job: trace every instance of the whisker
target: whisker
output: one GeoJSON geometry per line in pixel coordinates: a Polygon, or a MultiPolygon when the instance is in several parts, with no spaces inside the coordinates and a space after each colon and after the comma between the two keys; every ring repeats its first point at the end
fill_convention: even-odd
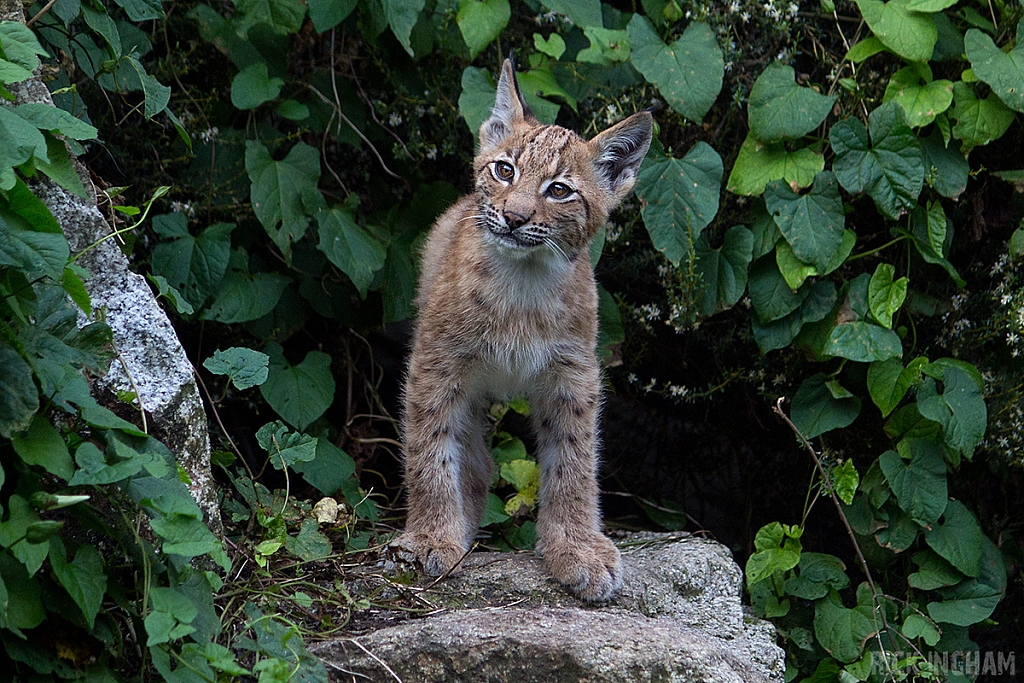
{"type": "Polygon", "coordinates": [[[551,238],[544,238],[543,240],[544,244],[556,254],[568,261],[570,260],[567,254],[561,246],[557,244],[555,240],[551,238]]]}

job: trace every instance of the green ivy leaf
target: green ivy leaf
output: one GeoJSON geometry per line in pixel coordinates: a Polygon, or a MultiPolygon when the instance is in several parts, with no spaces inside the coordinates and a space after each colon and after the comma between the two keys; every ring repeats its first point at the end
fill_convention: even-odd
{"type": "Polygon", "coordinates": [[[901,231],[910,236],[918,252],[926,262],[942,266],[958,286],[962,287],[965,283],[956,270],[944,256],[945,251],[952,239],[952,231],[941,204],[937,202],[930,202],[926,208],[919,205],[912,211],[910,218],[910,232],[901,231]]]}
{"type": "Polygon", "coordinates": [[[152,610],[145,620],[145,625],[148,637],[147,646],[168,642],[184,637],[195,630],[190,624],[195,620],[198,614],[198,608],[187,596],[172,588],[164,587],[156,587],[150,590],[152,610]]]}
{"type": "Polygon", "coordinates": [[[901,308],[906,297],[909,279],[904,277],[894,280],[895,268],[892,264],[879,263],[869,283],[868,296],[869,308],[873,317],[886,328],[891,329],[893,322],[893,315],[901,308]]]}
{"type": "Polygon", "coordinates": [[[244,14],[246,19],[253,24],[263,22],[271,25],[277,33],[297,33],[301,27],[306,11],[306,5],[300,0],[236,0],[235,5],[238,11],[244,14]]]}
{"type": "Polygon", "coordinates": [[[70,113],[51,105],[36,103],[27,103],[11,108],[13,112],[39,129],[54,133],[58,133],[75,140],[91,140],[96,139],[97,131],[95,127],[77,118],[70,113]]]}
{"type": "Polygon", "coordinates": [[[576,62],[591,63],[606,66],[611,66],[628,60],[630,55],[630,44],[627,30],[606,29],[596,26],[586,26],[584,30],[585,35],[590,41],[590,46],[579,52],[576,57],[576,62]]]}
{"type": "Polygon", "coordinates": [[[259,319],[274,310],[283,292],[290,282],[289,278],[281,274],[265,272],[250,274],[246,267],[229,270],[218,287],[213,301],[208,310],[201,315],[201,319],[208,319],[227,324],[246,322],[259,319]]]}
{"type": "Polygon", "coordinates": [[[637,193],[641,200],[641,213],[655,248],[662,252],[676,266],[685,258],[689,261],[692,245],[717,213],[723,169],[721,158],[711,146],[703,142],[697,142],[683,159],[667,156],[648,157],[641,167],[637,182],[637,193]]]}
{"type": "Polygon", "coordinates": [[[351,214],[343,208],[322,209],[316,216],[319,229],[319,241],[318,248],[327,256],[329,260],[350,278],[362,298],[364,299],[377,271],[384,267],[386,254],[385,246],[366,230],[357,224],[351,214]]]}
{"type": "MultiPolygon", "coordinates": [[[[533,107],[535,103],[540,103],[544,109],[551,110],[541,112],[545,116],[549,116],[552,122],[556,118],[560,106],[543,98],[555,97],[564,100],[573,110],[577,112],[577,100],[564,89],[558,82],[550,68],[550,64],[543,64],[529,71],[517,74],[518,81],[528,103],[533,107]]],[[[534,112],[538,117],[542,115],[534,112]]]]}
{"type": "Polygon", "coordinates": [[[829,387],[830,381],[826,375],[819,373],[803,381],[792,401],[791,419],[803,435],[809,439],[829,431],[846,427],[855,420],[861,410],[861,400],[847,391],[845,396],[837,397],[829,387]]]}
{"type": "Polygon", "coordinates": [[[891,0],[885,3],[878,0],[856,0],[862,15],[876,37],[887,47],[910,62],[926,62],[931,58],[938,35],[937,29],[931,15],[911,10],[909,6],[913,0],[891,0]]]}
{"type": "Polygon", "coordinates": [[[711,28],[700,22],[691,22],[681,37],[670,46],[664,44],[646,17],[636,13],[627,26],[633,66],[650,82],[654,84],[672,108],[690,120],[700,122],[711,107],[721,91],[724,72],[723,55],[711,28]]]}
{"type": "Polygon", "coordinates": [[[581,27],[594,26],[602,26],[602,12],[600,0],[544,0],[543,4],[553,11],[566,16],[570,18],[574,24],[581,27]]]}
{"type": "Polygon", "coordinates": [[[558,33],[552,33],[546,40],[540,33],[533,33],[534,46],[536,50],[557,60],[564,54],[566,47],[564,40],[558,33]]]}
{"type": "Polygon", "coordinates": [[[0,180],[0,189],[9,190],[15,185],[14,173],[8,167],[21,165],[35,157],[45,162],[49,162],[47,143],[45,137],[36,126],[17,115],[7,107],[2,107],[0,111],[0,136],[7,143],[0,147],[0,161],[5,169],[0,180]]]}
{"type": "Polygon", "coordinates": [[[349,16],[358,4],[358,0],[308,0],[308,12],[317,32],[323,34],[336,26],[349,16]]]}
{"type": "Polygon", "coordinates": [[[802,552],[797,567],[798,575],[786,579],[784,586],[787,594],[809,600],[817,600],[824,597],[828,594],[829,589],[841,590],[849,586],[850,581],[845,572],[846,566],[838,557],[820,553],[802,552]]]}
{"type": "Polygon", "coordinates": [[[315,458],[318,439],[303,433],[293,431],[281,421],[274,421],[263,426],[257,431],[256,436],[258,443],[270,456],[271,465],[280,470],[293,465],[298,462],[307,462],[315,458]]]}
{"type": "Polygon", "coordinates": [[[161,6],[161,0],[115,0],[116,3],[125,10],[132,22],[140,22],[157,19],[161,19],[165,16],[161,6]]]}
{"type": "Polygon", "coordinates": [[[900,553],[908,549],[917,540],[921,526],[891,498],[883,506],[880,512],[887,517],[884,527],[877,530],[874,534],[875,539],[879,546],[895,553],[900,553]]]}
{"type": "Polygon", "coordinates": [[[830,589],[825,598],[815,603],[814,630],[819,643],[837,660],[844,663],[854,662],[861,657],[865,643],[877,632],[870,605],[860,605],[851,609],[845,607],[835,589],[830,589]]]}
{"type": "Polygon", "coordinates": [[[923,526],[928,526],[936,522],[945,510],[947,505],[947,491],[946,468],[940,447],[935,441],[926,439],[910,439],[905,442],[911,454],[909,463],[905,462],[896,451],[887,451],[878,459],[881,469],[900,505],[914,520],[923,526]]]}
{"type": "Polygon", "coordinates": [[[745,569],[746,580],[748,587],[770,577],[777,571],[787,571],[797,566],[800,560],[802,548],[799,538],[801,530],[785,527],[776,521],[761,528],[755,536],[755,547],[757,551],[749,557],[745,569]]]}
{"type": "Polygon", "coordinates": [[[506,26],[511,16],[511,10],[508,0],[460,0],[457,21],[461,33],[470,51],[470,58],[474,58],[496,38],[506,26]]]}
{"type": "Polygon", "coordinates": [[[383,0],[384,10],[388,23],[399,42],[410,56],[414,56],[414,51],[411,44],[411,34],[425,5],[425,0],[383,0]]]}
{"type": "MultiPolygon", "coordinates": [[[[358,488],[358,481],[355,463],[347,453],[333,444],[327,439],[321,438],[316,441],[315,457],[311,460],[305,461],[298,460],[292,463],[292,468],[298,472],[324,495],[332,495],[348,483],[354,483],[358,488]]],[[[359,502],[358,498],[355,503],[359,502]]]]}
{"type": "Polygon", "coordinates": [[[174,241],[161,242],[153,250],[151,261],[153,273],[165,278],[170,285],[181,292],[193,307],[200,308],[207,298],[216,291],[227,270],[230,258],[230,235],[236,225],[229,223],[217,223],[206,228],[195,238],[187,230],[187,221],[183,213],[173,213],[153,217],[153,229],[163,237],[174,241]]]}
{"type": "Polygon", "coordinates": [[[319,418],[334,401],[335,383],[330,370],[331,358],[328,354],[311,350],[300,364],[292,366],[288,365],[277,343],[272,343],[266,348],[271,359],[268,379],[260,387],[261,393],[273,409],[285,420],[301,430],[319,418]]]}
{"type": "Polygon", "coordinates": [[[836,154],[833,168],[839,181],[848,192],[855,193],[865,192],[870,195],[881,212],[893,220],[914,207],[923,186],[924,172],[919,141],[904,121],[902,108],[893,101],[873,110],[869,116],[870,142],[867,130],[860,121],[852,117],[836,123],[830,130],[830,141],[836,154]]]}
{"type": "Polygon", "coordinates": [[[962,141],[964,156],[968,155],[973,148],[986,145],[1002,136],[1014,120],[1014,114],[994,93],[990,93],[983,99],[978,98],[972,86],[961,81],[954,83],[954,106],[950,115],[956,122],[952,131],[953,135],[962,141]]]}
{"type": "Polygon", "coordinates": [[[242,110],[254,109],[264,103],[277,98],[284,84],[284,79],[277,77],[270,77],[266,62],[256,61],[241,69],[234,77],[231,84],[231,101],[235,108],[242,110]]]}
{"type": "Polygon", "coordinates": [[[840,466],[835,469],[832,476],[834,488],[838,497],[847,505],[851,505],[859,483],[859,475],[851,459],[848,459],[840,466]]]}
{"type": "Polygon", "coordinates": [[[948,80],[932,80],[931,68],[926,65],[912,65],[901,69],[891,76],[883,98],[883,102],[895,101],[903,110],[907,125],[913,128],[923,127],[933,122],[936,116],[946,111],[953,102],[953,83],[948,80]]]}
{"type": "Polygon", "coordinates": [[[789,243],[783,240],[776,246],[776,260],[778,267],[790,288],[794,290],[798,290],[809,276],[827,275],[842,265],[851,253],[856,241],[855,232],[845,228],[841,246],[827,266],[824,272],[820,272],[817,268],[798,259],[794,253],[789,243]]]}
{"type": "Polygon", "coordinates": [[[968,626],[985,620],[992,614],[1004,595],[995,588],[972,578],[942,591],[944,599],[940,602],[930,602],[927,606],[928,615],[937,622],[964,626],[968,626]]]}
{"type": "Polygon", "coordinates": [[[66,238],[58,226],[55,232],[51,229],[56,225],[48,211],[20,180],[9,192],[7,202],[0,196],[0,265],[12,266],[32,274],[45,274],[57,283],[61,281],[70,252],[66,238]]]}
{"type": "Polygon", "coordinates": [[[77,550],[74,561],[68,564],[65,553],[65,549],[59,538],[54,537],[50,539],[49,559],[55,576],[81,610],[89,629],[94,627],[95,619],[101,607],[107,587],[107,577],[104,572],[101,558],[95,547],[84,544],[77,550]]]}
{"type": "Polygon", "coordinates": [[[748,116],[751,133],[759,140],[766,142],[800,138],[817,128],[825,119],[831,110],[836,98],[820,94],[811,88],[796,84],[794,68],[773,61],[758,77],[749,93],[748,116]]]}
{"type": "MultiPolygon", "coordinates": [[[[6,60],[23,68],[31,74],[39,64],[38,56],[47,56],[47,52],[41,47],[33,31],[23,23],[15,21],[2,21],[0,25],[0,43],[6,60]]],[[[3,81],[9,84],[18,81],[3,81]]]]}
{"type": "Polygon", "coordinates": [[[883,417],[888,416],[895,408],[903,398],[911,387],[919,383],[921,375],[921,368],[927,363],[927,359],[923,357],[916,358],[904,369],[901,358],[894,357],[889,359],[872,362],[869,367],[867,375],[867,382],[868,390],[873,402],[880,410],[883,417]]]}
{"type": "Polygon", "coordinates": [[[45,560],[49,552],[48,535],[38,543],[32,538],[41,526],[50,524],[50,522],[43,521],[29,502],[17,494],[12,494],[7,501],[8,520],[0,523],[0,547],[9,549],[18,562],[23,565],[29,576],[34,576],[45,560]]]}
{"type": "Polygon", "coordinates": [[[932,590],[946,586],[954,585],[965,579],[964,575],[934,551],[929,549],[917,553],[910,559],[918,566],[918,570],[908,576],[908,584],[912,587],[922,590],[932,590]]]}
{"type": "Polygon", "coordinates": [[[203,365],[207,370],[216,375],[227,375],[237,389],[242,390],[255,386],[263,384],[268,377],[268,370],[269,356],[260,352],[245,347],[233,347],[223,351],[217,349],[213,355],[204,361],[203,365]]]}
{"type": "Polygon", "coordinates": [[[859,362],[871,362],[895,357],[900,358],[903,354],[901,341],[895,332],[861,320],[837,325],[832,329],[824,348],[824,354],[831,356],[836,356],[859,362]]]}
{"type": "Polygon", "coordinates": [[[1011,109],[1020,112],[1024,112],[1024,18],[1017,23],[1017,38],[1015,48],[1007,53],[997,47],[989,35],[975,28],[968,29],[964,39],[964,46],[974,74],[991,87],[993,92],[1011,109]]]}
{"type": "MultiPolygon", "coordinates": [[[[203,653],[209,662],[211,667],[230,675],[237,676],[242,676],[249,675],[252,673],[237,663],[234,652],[228,648],[215,642],[207,642],[203,647],[203,653]]],[[[296,593],[296,597],[300,594],[296,593]]]]}
{"type": "Polygon", "coordinates": [[[43,622],[47,615],[40,598],[41,593],[40,582],[31,577],[23,564],[11,554],[0,552],[0,580],[6,588],[7,598],[5,614],[6,628],[23,637],[22,630],[33,629],[43,622]]]}
{"type": "MultiPolygon", "coordinates": [[[[332,552],[332,545],[326,536],[318,530],[318,524],[316,520],[311,518],[306,518],[301,523],[299,533],[295,536],[289,535],[285,537],[285,546],[289,552],[305,562],[310,562],[324,559],[330,556],[332,552]]],[[[291,672],[289,668],[289,678],[291,672]]]]}
{"type": "Polygon", "coordinates": [[[19,354],[4,343],[0,341],[0,435],[9,438],[15,433],[24,431],[30,427],[32,419],[39,407],[37,387],[33,379],[32,369],[19,354]]]}
{"type": "Polygon", "coordinates": [[[505,513],[504,504],[500,498],[493,493],[488,493],[487,501],[484,513],[480,525],[480,529],[493,524],[499,524],[510,519],[509,515],[505,513]]]}
{"type": "Polygon", "coordinates": [[[813,266],[805,263],[797,258],[788,242],[782,240],[776,248],[776,262],[780,271],[789,287],[794,291],[798,290],[807,278],[818,274],[818,270],[813,266]]]}
{"type": "Polygon", "coordinates": [[[124,58],[133,69],[139,80],[145,98],[144,109],[144,115],[148,120],[165,110],[169,102],[171,89],[163,85],[154,77],[148,74],[142,64],[134,57],[129,56],[124,58]]]}
{"type": "Polygon", "coordinates": [[[540,469],[535,461],[528,459],[521,459],[501,464],[500,469],[501,478],[508,482],[516,489],[517,493],[505,503],[504,510],[507,515],[514,516],[522,506],[528,509],[534,508],[538,500],[540,477],[540,469]]]}
{"type": "Polygon", "coordinates": [[[726,232],[722,246],[718,249],[712,249],[702,234],[695,247],[697,260],[695,264],[695,271],[700,274],[703,289],[697,303],[698,309],[702,315],[709,316],[719,311],[730,308],[737,303],[746,289],[747,283],[748,266],[752,258],[753,234],[744,226],[734,226],[726,232]]]}
{"type": "Polygon", "coordinates": [[[935,13],[952,6],[956,4],[957,0],[911,0],[908,6],[908,9],[916,12],[935,13]]]}
{"type": "Polygon", "coordinates": [[[70,480],[74,473],[74,465],[64,440],[48,419],[36,413],[25,435],[15,434],[11,436],[13,448],[27,465],[39,465],[48,472],[65,480],[70,480]]]}
{"type": "Polygon", "coordinates": [[[970,170],[968,162],[960,150],[960,141],[954,140],[947,145],[940,130],[936,127],[928,137],[921,140],[926,182],[944,197],[958,199],[966,188],[970,170]]]}
{"type": "Polygon", "coordinates": [[[797,310],[808,295],[809,290],[803,289],[796,291],[791,289],[780,270],[775,259],[768,256],[757,260],[750,266],[748,284],[751,301],[761,325],[779,320],[797,310]]]}
{"type": "Polygon", "coordinates": [[[791,151],[781,144],[766,144],[759,141],[751,132],[747,136],[735,161],[727,183],[727,189],[736,194],[750,196],[760,195],[764,190],[766,184],[773,180],[782,179],[794,189],[810,186],[813,182],[815,175],[824,169],[824,158],[807,147],[791,151]]]}
{"type": "Polygon", "coordinates": [[[981,573],[984,544],[984,535],[976,518],[963,504],[955,500],[950,500],[945,508],[942,524],[925,533],[925,541],[939,555],[948,561],[954,567],[969,577],[978,577],[981,573]]]}
{"type": "Polygon", "coordinates": [[[57,139],[51,133],[46,133],[48,163],[35,158],[35,167],[41,171],[64,188],[85,199],[87,194],[83,183],[70,159],[66,144],[63,140],[57,139]]]}
{"type": "Polygon", "coordinates": [[[886,51],[886,46],[877,38],[873,36],[869,36],[852,46],[843,58],[858,64],[873,56],[878,53],[886,51]]]}
{"type": "Polygon", "coordinates": [[[287,260],[291,258],[291,245],[304,235],[311,216],[324,207],[324,202],[317,186],[320,175],[320,156],[318,150],[302,142],[297,143],[282,161],[274,161],[265,146],[259,141],[251,140],[246,143],[245,164],[251,183],[251,200],[253,209],[261,223],[287,260]]]}
{"type": "Polygon", "coordinates": [[[843,243],[845,218],[835,176],[830,172],[817,173],[811,191],[804,195],[796,195],[786,184],[777,180],[768,184],[765,189],[765,200],[769,211],[797,258],[824,271],[835,256],[843,243]]]}
{"type": "Polygon", "coordinates": [[[942,425],[946,443],[949,447],[970,459],[984,435],[987,422],[987,408],[981,391],[970,375],[956,367],[946,367],[942,375],[943,393],[939,394],[934,378],[924,377],[918,390],[917,405],[921,415],[942,425]]]}

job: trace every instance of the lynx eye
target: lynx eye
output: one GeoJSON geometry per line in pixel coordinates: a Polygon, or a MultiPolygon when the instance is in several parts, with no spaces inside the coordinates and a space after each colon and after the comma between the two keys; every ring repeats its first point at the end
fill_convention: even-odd
{"type": "Polygon", "coordinates": [[[570,196],[574,191],[572,188],[564,183],[558,182],[554,182],[547,187],[547,194],[554,199],[564,199],[570,196]]]}
{"type": "Polygon", "coordinates": [[[514,178],[515,170],[511,163],[503,161],[498,161],[494,163],[494,174],[501,180],[506,181],[510,181],[514,178]]]}

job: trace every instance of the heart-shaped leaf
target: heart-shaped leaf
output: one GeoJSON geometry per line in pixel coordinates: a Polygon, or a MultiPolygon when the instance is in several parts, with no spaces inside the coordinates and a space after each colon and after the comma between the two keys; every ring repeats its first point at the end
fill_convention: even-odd
{"type": "Polygon", "coordinates": [[[627,27],[633,65],[647,80],[655,85],[660,93],[675,110],[692,121],[700,121],[711,107],[721,90],[724,72],[723,55],[712,30],[706,23],[692,22],[680,38],[670,46],[665,45],[647,19],[638,13],[633,16],[627,27]]]}
{"type": "Polygon", "coordinates": [[[762,73],[755,82],[750,92],[748,108],[748,120],[751,131],[760,141],[771,142],[802,137],[819,126],[829,114],[836,97],[822,95],[810,88],[796,84],[794,68],[773,61],[762,73]]]}

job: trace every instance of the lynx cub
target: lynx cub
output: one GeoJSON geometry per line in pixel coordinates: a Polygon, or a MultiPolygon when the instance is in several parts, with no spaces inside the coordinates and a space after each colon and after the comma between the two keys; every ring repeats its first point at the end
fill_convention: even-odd
{"type": "Polygon", "coordinates": [[[504,62],[492,115],[480,127],[474,193],[461,199],[437,221],[426,243],[417,302],[419,313],[405,391],[405,437],[408,519],[406,531],[395,543],[400,554],[417,558],[429,575],[441,575],[467,552],[481,519],[492,475],[492,459],[485,444],[486,416],[491,400],[526,395],[530,400],[542,471],[536,545],[555,578],[584,600],[607,600],[622,583],[619,550],[601,533],[595,454],[601,394],[600,375],[596,359],[597,295],[587,249],[592,237],[631,188],[652,139],[652,116],[639,112],[587,142],[569,130],[537,121],[519,93],[511,61],[504,62]]]}

